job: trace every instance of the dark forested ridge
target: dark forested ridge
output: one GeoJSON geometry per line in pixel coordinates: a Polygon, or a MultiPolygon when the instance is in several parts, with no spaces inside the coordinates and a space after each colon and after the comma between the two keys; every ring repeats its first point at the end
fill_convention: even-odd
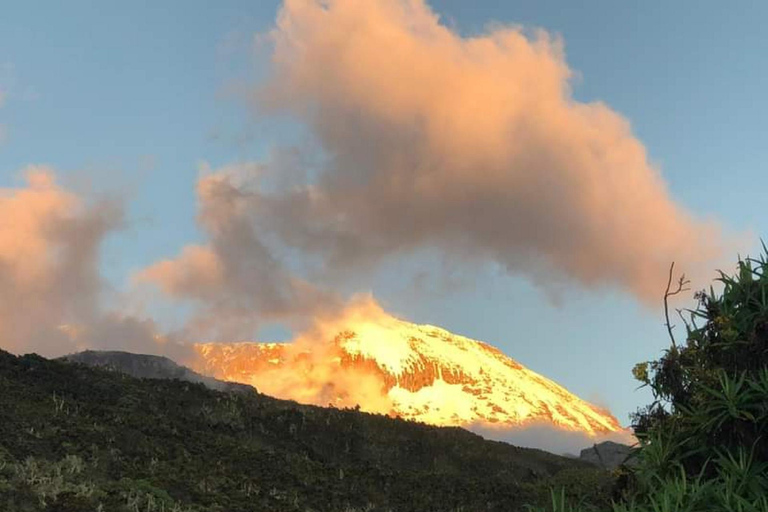
{"type": "Polygon", "coordinates": [[[578,481],[598,493],[605,491],[607,475],[584,462],[491,441],[459,428],[440,428],[362,412],[301,405],[252,392],[219,392],[196,383],[173,380],[140,379],[98,368],[31,355],[17,357],[0,350],[0,511],[216,511],[287,510],[296,511],[523,510],[523,505],[545,499],[551,483],[578,481]]]}
{"type": "Polygon", "coordinates": [[[249,392],[253,391],[252,386],[238,383],[224,381],[200,374],[165,357],[153,355],[137,354],[121,351],[101,351],[88,350],[65,356],[59,359],[91,366],[102,367],[106,369],[120,372],[139,378],[166,379],[175,379],[203,384],[209,388],[224,391],[234,391],[249,392]]]}

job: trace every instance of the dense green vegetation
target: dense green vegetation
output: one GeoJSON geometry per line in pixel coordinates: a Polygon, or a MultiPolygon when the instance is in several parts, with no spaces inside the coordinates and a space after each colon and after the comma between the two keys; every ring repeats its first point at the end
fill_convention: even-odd
{"type": "MultiPolygon", "coordinates": [[[[670,326],[671,345],[659,360],[638,364],[633,371],[636,378],[652,389],[655,401],[634,415],[634,427],[641,444],[633,454],[638,464],[634,469],[623,468],[615,489],[620,498],[611,508],[616,512],[717,511],[768,512],[768,347],[768,250],[760,259],[739,259],[737,271],[733,277],[721,272],[718,279],[724,286],[719,296],[713,289],[696,293],[698,304],[697,310],[687,310],[686,335],[685,345],[677,345],[670,326]]],[[[571,509],[572,502],[553,490],[551,510],[592,510],[601,508],[584,505],[571,509]]],[[[682,289],[685,282],[681,277],[678,290],[682,289]]]]}
{"type": "Polygon", "coordinates": [[[356,411],[305,406],[252,392],[227,393],[210,390],[200,384],[171,380],[138,379],[114,372],[30,355],[19,357],[0,351],[0,511],[110,512],[207,511],[437,511],[524,510],[523,504],[544,504],[551,486],[564,487],[568,497],[606,503],[610,496],[609,475],[583,462],[487,440],[459,428],[439,428],[356,411]]]}

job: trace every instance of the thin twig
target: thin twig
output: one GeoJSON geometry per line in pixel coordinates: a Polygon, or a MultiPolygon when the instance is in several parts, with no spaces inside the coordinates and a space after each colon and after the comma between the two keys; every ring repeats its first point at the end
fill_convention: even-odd
{"type": "Polygon", "coordinates": [[[670,267],[668,281],[664,297],[664,309],[667,329],[673,346],[675,346],[676,342],[673,335],[672,330],[675,326],[670,324],[668,308],[668,298],[691,289],[686,287],[691,282],[685,279],[685,274],[682,274],[677,283],[677,289],[670,291],[671,285],[672,284],[673,270],[675,264],[673,260],[670,267]]]}

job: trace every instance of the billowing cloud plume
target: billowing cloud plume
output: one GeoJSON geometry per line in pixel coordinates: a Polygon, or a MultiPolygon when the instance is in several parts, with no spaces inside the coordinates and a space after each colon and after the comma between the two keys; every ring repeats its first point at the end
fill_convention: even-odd
{"type": "Polygon", "coordinates": [[[177,258],[161,261],[141,271],[136,277],[138,281],[156,283],[169,297],[192,301],[200,308],[188,327],[188,334],[198,340],[206,338],[233,339],[252,336],[261,323],[266,321],[297,322],[297,326],[323,311],[337,306],[337,297],[331,293],[324,292],[292,273],[275,257],[258,232],[254,217],[258,210],[258,191],[251,188],[250,183],[259,173],[258,167],[246,165],[227,167],[200,177],[197,188],[199,207],[198,223],[209,238],[208,245],[187,245],[177,258]]]}
{"type": "Polygon", "coordinates": [[[76,197],[57,187],[51,169],[31,166],[26,172],[28,188],[3,190],[0,196],[0,338],[11,350],[24,345],[33,348],[64,343],[67,334],[59,329],[93,310],[100,285],[94,264],[99,242],[107,231],[119,223],[119,214],[109,205],[99,205],[87,211],[76,197]]]}
{"type": "Polygon", "coordinates": [[[362,407],[365,411],[387,414],[391,412],[393,404],[386,392],[386,384],[381,374],[370,369],[342,364],[342,359],[347,357],[335,340],[345,331],[358,331],[367,322],[381,323],[391,318],[382,311],[370,295],[358,295],[353,297],[342,307],[324,310],[314,317],[312,322],[289,343],[241,344],[208,343],[194,345],[199,357],[189,362],[195,370],[225,380],[230,380],[250,384],[270,396],[323,406],[331,404],[337,407],[362,407]]]}
{"type": "MultiPolygon", "coordinates": [[[[105,285],[99,273],[99,251],[104,238],[113,230],[122,225],[122,206],[114,200],[87,202],[56,184],[53,169],[38,166],[25,169],[26,187],[20,188],[0,189],[0,348],[17,353],[35,352],[48,356],[56,356],[86,348],[128,348],[136,351],[165,352],[162,342],[168,339],[158,336],[153,322],[110,311],[104,305],[107,301],[105,285]]],[[[169,343],[168,352],[175,351],[169,343]]]]}
{"type": "MultiPolygon", "coordinates": [[[[374,265],[383,258],[434,245],[448,253],[498,263],[512,273],[524,273],[545,287],[570,281],[586,287],[617,286],[654,303],[664,288],[666,272],[672,260],[688,273],[711,278],[713,263],[727,243],[717,223],[699,220],[673,200],[657,168],[650,164],[643,144],[634,136],[626,119],[601,102],[580,103],[571,96],[571,74],[560,41],[542,30],[530,33],[511,27],[494,28],[483,35],[465,38],[442,24],[423,0],[285,0],[271,36],[274,45],[272,82],[255,94],[259,111],[295,116],[309,127],[327,159],[314,180],[279,193],[264,193],[258,198],[260,221],[289,245],[324,258],[330,270],[374,265]]],[[[200,266],[207,256],[198,251],[184,256],[200,266]]]]}

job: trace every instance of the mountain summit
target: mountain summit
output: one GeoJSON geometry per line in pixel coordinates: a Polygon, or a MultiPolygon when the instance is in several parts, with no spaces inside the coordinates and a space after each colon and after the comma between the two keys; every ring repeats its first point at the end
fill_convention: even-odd
{"type": "Polygon", "coordinates": [[[251,342],[197,344],[195,348],[200,357],[195,370],[225,380],[251,384],[268,394],[323,405],[359,405],[364,410],[386,413],[435,425],[472,426],[508,428],[542,423],[560,429],[595,436],[624,430],[613,415],[581,399],[553,381],[528,369],[489,344],[452,333],[432,325],[417,325],[388,316],[386,321],[360,322],[332,337],[330,342],[259,343],[251,342]]]}

